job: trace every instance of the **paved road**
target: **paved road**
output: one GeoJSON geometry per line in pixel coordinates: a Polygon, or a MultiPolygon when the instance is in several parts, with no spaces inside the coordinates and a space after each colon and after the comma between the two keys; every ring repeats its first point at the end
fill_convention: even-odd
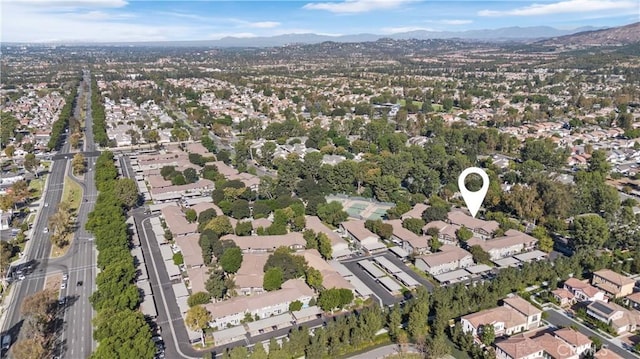
{"type": "MultiPolygon", "coordinates": [[[[92,320],[95,314],[89,300],[90,295],[95,291],[96,259],[97,255],[93,241],[89,240],[92,236],[84,227],[87,221],[89,213],[92,211],[98,194],[94,181],[95,158],[90,156],[87,160],[87,171],[82,182],[77,179],[69,172],[70,177],[81,185],[83,189],[83,199],[77,215],[79,227],[76,231],[73,244],[65,256],[58,261],[69,268],[69,277],[67,288],[61,292],[61,296],[66,298],[67,302],[63,308],[63,329],[60,341],[62,352],[64,358],[87,358],[97,345],[92,336],[93,329],[92,320]]],[[[85,151],[94,151],[94,146],[91,110],[91,86],[86,97],[85,139],[84,143],[85,151]]],[[[90,85],[90,74],[85,72],[85,82],[90,85]]]]}
{"type": "MultiPolygon", "coordinates": [[[[68,160],[57,160],[52,163],[48,180],[47,189],[43,194],[43,204],[40,209],[37,221],[33,225],[31,238],[22,261],[26,265],[31,265],[31,269],[25,272],[26,279],[13,284],[11,301],[8,306],[3,331],[8,331],[12,336],[14,343],[20,336],[20,330],[23,323],[20,311],[20,304],[27,297],[43,289],[45,282],[45,273],[48,265],[51,248],[49,233],[44,233],[44,228],[48,226],[48,218],[57,211],[58,204],[61,199],[68,160]]],[[[60,150],[60,153],[68,153],[70,147],[67,140],[60,150]]]]}
{"type": "MultiPolygon", "coordinates": [[[[44,228],[48,226],[48,218],[57,210],[57,206],[61,199],[65,175],[71,174],[71,167],[67,158],[69,151],[69,144],[67,140],[58,155],[54,157],[43,202],[48,205],[42,207],[37,221],[33,227],[32,238],[25,257],[25,262],[32,265],[32,269],[25,280],[14,284],[12,301],[8,309],[9,317],[4,329],[12,333],[12,338],[18,338],[22,320],[18,305],[28,296],[43,289],[46,275],[57,273],[67,273],[69,277],[67,289],[61,291],[61,297],[68,299],[62,311],[63,321],[55,353],[65,358],[88,358],[96,344],[92,337],[92,324],[93,311],[88,299],[94,289],[96,253],[92,242],[86,240],[91,236],[84,229],[88,214],[92,210],[97,194],[93,181],[93,170],[86,173],[83,183],[79,182],[84,190],[84,197],[78,212],[78,223],[80,227],[76,231],[73,242],[65,256],[49,260],[51,248],[49,234],[44,234],[44,228]],[[79,281],[83,282],[81,286],[77,285],[79,281]]],[[[86,138],[85,145],[89,151],[94,151],[93,146],[92,122],[89,102],[87,102],[86,138]]],[[[88,158],[88,168],[94,168],[95,158],[88,158]]]]}
{"type": "Polygon", "coordinates": [[[626,359],[637,359],[638,357],[627,350],[618,346],[619,344],[611,340],[592,330],[581,323],[565,315],[563,312],[556,309],[545,309],[546,317],[546,321],[558,327],[566,327],[574,325],[578,328],[580,332],[590,337],[599,337],[602,341],[602,343],[606,343],[608,346],[607,350],[611,351],[626,359]]]}
{"type": "MultiPolygon", "coordinates": [[[[388,356],[400,353],[400,349],[398,345],[392,344],[381,347],[373,349],[364,353],[359,354],[349,357],[349,359],[375,359],[388,357],[388,356]]],[[[404,350],[405,353],[417,353],[419,352],[414,344],[409,344],[404,350]]]]}

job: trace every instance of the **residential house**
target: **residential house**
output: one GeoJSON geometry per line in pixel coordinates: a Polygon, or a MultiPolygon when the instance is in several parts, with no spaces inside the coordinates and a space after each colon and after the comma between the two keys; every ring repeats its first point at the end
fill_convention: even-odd
{"type": "Polygon", "coordinates": [[[632,293],[635,281],[632,279],[609,269],[604,269],[593,273],[592,284],[606,292],[609,295],[615,298],[619,298],[624,297],[632,293]]]}
{"type": "Polygon", "coordinates": [[[180,249],[183,257],[183,261],[186,268],[195,268],[203,266],[204,262],[201,249],[199,243],[199,236],[196,232],[185,236],[176,236],[176,243],[180,249]]]}
{"type": "Polygon", "coordinates": [[[301,232],[293,232],[282,235],[256,236],[248,236],[226,235],[220,238],[223,240],[231,240],[245,253],[266,253],[275,251],[278,247],[287,247],[295,251],[304,250],[306,243],[301,232]]]}
{"type": "Polygon", "coordinates": [[[574,297],[573,293],[568,290],[564,288],[557,288],[551,292],[553,296],[559,303],[561,307],[571,306],[574,302],[574,297]]]}
{"type": "Polygon", "coordinates": [[[438,239],[442,244],[457,245],[458,243],[456,233],[460,226],[453,224],[447,223],[443,221],[433,221],[426,224],[423,228],[423,232],[426,234],[430,228],[435,228],[438,232],[438,239]]]}
{"type": "Polygon", "coordinates": [[[305,284],[303,280],[299,279],[291,279],[282,284],[281,289],[257,295],[233,297],[227,300],[215,303],[209,303],[204,305],[207,310],[211,313],[212,319],[209,326],[220,329],[240,325],[241,321],[248,315],[254,318],[262,319],[288,312],[290,304],[295,301],[299,301],[303,303],[303,308],[308,307],[308,303],[314,296],[313,290],[305,284]]]}
{"type": "Polygon", "coordinates": [[[473,255],[460,247],[445,244],[441,246],[439,252],[424,255],[417,258],[415,263],[417,267],[432,275],[436,275],[454,270],[460,268],[465,268],[474,264],[473,259],[473,255]]]}
{"type": "Polygon", "coordinates": [[[640,312],[629,310],[619,305],[612,302],[595,301],[587,306],[587,314],[592,317],[610,325],[616,333],[621,334],[625,332],[634,332],[636,329],[640,318],[639,316],[640,312]]]}
{"type": "Polygon", "coordinates": [[[517,336],[500,341],[495,344],[496,350],[496,359],[540,359],[544,358],[544,348],[534,340],[524,336],[517,336]]]}
{"type": "Polygon", "coordinates": [[[571,328],[563,328],[555,331],[553,334],[571,348],[571,352],[576,354],[579,356],[591,349],[592,341],[585,335],[578,331],[571,328]]]}
{"type": "Polygon", "coordinates": [[[465,227],[473,232],[477,236],[484,239],[488,239],[492,237],[493,233],[499,228],[498,222],[492,220],[490,221],[481,220],[468,215],[461,211],[457,210],[448,213],[447,217],[449,222],[456,225],[465,227]]]}
{"type": "Polygon", "coordinates": [[[438,252],[421,256],[415,259],[415,263],[416,267],[427,272],[432,275],[436,275],[454,270],[460,268],[465,268],[474,264],[472,254],[459,247],[450,245],[443,245],[438,252]]]}
{"type": "Polygon", "coordinates": [[[566,280],[564,284],[564,289],[572,293],[575,300],[579,302],[588,301],[592,302],[598,300],[602,301],[606,301],[604,292],[594,287],[587,282],[586,281],[582,281],[572,277],[566,280]]]}
{"type": "Polygon", "coordinates": [[[430,248],[429,241],[430,237],[418,235],[402,226],[402,220],[398,219],[394,220],[389,220],[385,222],[393,226],[392,241],[403,248],[403,249],[409,253],[423,254],[428,252],[430,248]]]}
{"type": "Polygon", "coordinates": [[[471,333],[476,337],[480,335],[483,326],[488,325],[493,325],[496,336],[509,335],[525,331],[527,326],[527,317],[509,307],[503,306],[498,307],[484,310],[461,317],[461,322],[462,328],[465,333],[471,333]]]}
{"type": "Polygon", "coordinates": [[[379,237],[364,227],[365,220],[350,220],[340,224],[341,230],[348,235],[358,249],[362,249],[372,253],[383,251],[387,248],[385,245],[379,241],[379,237]]]}
{"type": "Polygon", "coordinates": [[[328,227],[316,216],[305,216],[306,222],[306,228],[312,230],[316,233],[324,233],[328,237],[331,242],[332,248],[332,258],[336,259],[340,259],[348,257],[351,253],[349,246],[347,241],[343,239],[340,235],[332,230],[328,227]]]}
{"type": "Polygon", "coordinates": [[[467,241],[468,246],[478,245],[489,254],[492,261],[498,260],[503,258],[534,249],[536,244],[539,240],[522,232],[512,229],[506,231],[504,236],[488,240],[483,240],[477,237],[474,237],[467,241]]]}
{"type": "Polygon", "coordinates": [[[626,297],[625,298],[626,305],[627,305],[632,308],[638,310],[640,310],[640,292],[636,292],[636,293],[631,294],[626,297]]]}
{"type": "Polygon", "coordinates": [[[197,223],[189,223],[186,219],[185,215],[180,207],[176,205],[171,205],[165,207],[161,209],[162,216],[164,219],[168,229],[170,231],[174,238],[187,235],[196,233],[197,229],[197,223]]]}
{"type": "Polygon", "coordinates": [[[264,270],[264,266],[268,260],[269,254],[265,253],[244,253],[241,266],[235,276],[234,281],[236,287],[239,294],[247,296],[247,295],[260,294],[264,292],[263,286],[264,270]]]}
{"type": "Polygon", "coordinates": [[[310,267],[319,271],[322,275],[322,286],[326,289],[337,288],[354,290],[353,285],[342,276],[337,270],[321,257],[320,253],[315,249],[309,249],[295,254],[302,255],[310,267]]]}
{"type": "Polygon", "coordinates": [[[420,219],[422,218],[422,214],[429,206],[423,203],[416,203],[412,209],[405,213],[401,216],[401,219],[404,220],[409,218],[420,219]]]}
{"type": "Polygon", "coordinates": [[[518,296],[514,295],[509,297],[508,297],[503,300],[503,305],[511,308],[515,310],[521,314],[526,317],[526,330],[527,330],[539,327],[542,317],[542,311],[524,299],[518,296]]]}

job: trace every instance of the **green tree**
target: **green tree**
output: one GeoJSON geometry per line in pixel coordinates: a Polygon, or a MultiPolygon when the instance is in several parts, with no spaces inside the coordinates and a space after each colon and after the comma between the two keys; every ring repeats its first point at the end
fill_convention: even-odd
{"type": "Polygon", "coordinates": [[[191,223],[195,222],[197,219],[197,212],[193,209],[190,208],[185,211],[185,217],[188,222],[191,223]]]}
{"type": "Polygon", "coordinates": [[[532,236],[538,239],[538,248],[543,251],[548,253],[553,250],[554,243],[553,239],[549,235],[547,229],[541,226],[537,226],[532,232],[532,236]]]}
{"type": "Polygon", "coordinates": [[[139,199],[139,194],[137,185],[134,179],[126,178],[120,178],[115,182],[114,191],[114,195],[128,208],[132,208],[138,203],[139,199]]]}
{"type": "Polygon", "coordinates": [[[306,277],[306,283],[317,292],[321,290],[322,289],[323,277],[320,271],[312,267],[307,267],[306,272],[305,279],[306,277]]]}
{"type": "Polygon", "coordinates": [[[29,153],[25,155],[25,159],[24,160],[23,165],[25,169],[26,170],[32,173],[38,177],[38,168],[40,165],[40,160],[36,157],[34,153],[29,153]]]}
{"type": "Polygon", "coordinates": [[[283,282],[284,282],[283,277],[283,272],[281,268],[277,267],[272,267],[267,270],[264,275],[263,282],[263,288],[267,291],[271,291],[275,290],[280,289],[283,282]]]}
{"type": "Polygon", "coordinates": [[[298,311],[302,309],[303,305],[303,303],[298,300],[291,302],[289,306],[289,311],[298,311]]]}
{"type": "Polygon", "coordinates": [[[86,169],[85,158],[81,153],[76,153],[73,158],[72,160],[72,164],[73,172],[76,174],[82,174],[84,173],[86,169]]]}
{"type": "Polygon", "coordinates": [[[190,295],[187,302],[190,308],[195,306],[209,303],[211,301],[211,297],[209,293],[205,292],[197,292],[190,295]]]}
{"type": "Polygon", "coordinates": [[[439,205],[433,205],[428,208],[422,213],[422,219],[428,223],[433,221],[446,220],[449,209],[445,206],[439,205]]]}
{"type": "Polygon", "coordinates": [[[224,236],[222,235],[233,233],[233,228],[227,216],[220,216],[211,219],[204,227],[206,229],[210,229],[219,237],[224,236]]]}
{"type": "Polygon", "coordinates": [[[208,280],[205,283],[205,287],[213,299],[221,299],[225,297],[228,291],[227,282],[223,271],[215,270],[211,272],[208,280]]]}
{"type": "Polygon", "coordinates": [[[243,258],[241,249],[238,247],[233,247],[227,249],[223,254],[219,262],[224,271],[228,273],[236,273],[241,266],[243,258]]]}
{"type": "Polygon", "coordinates": [[[418,235],[422,235],[422,229],[426,223],[423,219],[419,218],[408,218],[404,220],[403,219],[402,226],[405,228],[414,233],[418,235]]]}
{"type": "Polygon", "coordinates": [[[495,329],[493,325],[494,324],[487,324],[481,326],[480,334],[480,338],[483,344],[490,346],[494,341],[496,336],[495,333],[495,329]]]}
{"type": "Polygon", "coordinates": [[[201,341],[204,345],[205,341],[204,336],[204,329],[208,327],[209,323],[212,319],[211,314],[205,307],[199,305],[190,308],[187,312],[185,319],[185,323],[192,331],[201,331],[201,341]]]}
{"type": "Polygon", "coordinates": [[[316,238],[318,250],[320,254],[323,258],[327,260],[332,258],[332,245],[330,240],[326,234],[324,233],[319,233],[316,238]]]}
{"type": "Polygon", "coordinates": [[[460,241],[465,242],[472,238],[473,234],[473,232],[465,227],[460,227],[456,232],[456,238],[460,241]]]}
{"type": "Polygon", "coordinates": [[[491,264],[491,261],[490,256],[483,248],[478,245],[474,245],[469,248],[469,251],[472,255],[475,262],[478,263],[491,264]]]}
{"type": "Polygon", "coordinates": [[[175,265],[178,266],[184,264],[184,260],[183,256],[181,252],[179,252],[173,254],[173,260],[175,265]]]}
{"type": "Polygon", "coordinates": [[[586,215],[575,218],[573,226],[574,239],[572,242],[574,247],[580,249],[599,249],[606,243],[609,238],[609,234],[610,234],[608,225],[605,219],[597,215],[586,215]]]}
{"type": "Polygon", "coordinates": [[[252,234],[253,229],[252,222],[248,221],[243,221],[237,223],[235,230],[236,235],[241,236],[248,236],[252,234]]]}
{"type": "Polygon", "coordinates": [[[348,214],[344,211],[341,202],[333,201],[324,205],[320,205],[317,210],[317,214],[319,218],[323,221],[335,226],[344,221],[348,218],[348,214]]]}

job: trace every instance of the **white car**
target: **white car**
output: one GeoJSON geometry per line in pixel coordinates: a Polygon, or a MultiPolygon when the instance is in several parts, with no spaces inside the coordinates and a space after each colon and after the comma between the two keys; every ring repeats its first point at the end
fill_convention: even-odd
{"type": "Polygon", "coordinates": [[[25,279],[25,275],[23,274],[19,274],[18,278],[19,280],[23,280],[25,279]]]}
{"type": "Polygon", "coordinates": [[[66,282],[62,282],[61,287],[61,289],[66,289],[66,282]]]}
{"type": "Polygon", "coordinates": [[[48,233],[49,232],[48,227],[45,227],[43,231],[44,233],[48,233]]]}
{"type": "Polygon", "coordinates": [[[44,207],[48,207],[48,203],[46,203],[45,202],[44,207]]]}
{"type": "Polygon", "coordinates": [[[66,274],[63,274],[62,279],[63,281],[67,281],[68,279],[68,274],[64,273],[66,274]]]}

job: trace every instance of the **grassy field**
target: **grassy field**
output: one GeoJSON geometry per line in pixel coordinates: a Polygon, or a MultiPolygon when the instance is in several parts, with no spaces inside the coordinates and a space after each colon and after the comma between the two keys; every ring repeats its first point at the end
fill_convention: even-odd
{"type": "Polygon", "coordinates": [[[68,202],[73,212],[75,213],[79,207],[82,197],[83,192],[81,187],[79,184],[72,180],[67,176],[64,181],[64,187],[62,197],[62,202],[68,202]]]}
{"type": "MultiPolygon", "coordinates": [[[[413,101],[413,105],[419,108],[418,109],[422,108],[423,102],[419,101],[413,101]]],[[[406,100],[405,99],[401,99],[400,101],[399,99],[399,103],[403,108],[406,104],[406,100]]]]}
{"type": "MultiPolygon", "coordinates": [[[[81,186],[77,183],[67,176],[64,181],[64,185],[62,197],[61,201],[66,202],[70,204],[71,211],[73,215],[76,215],[82,199],[83,192],[81,186]]],[[[60,257],[66,253],[73,239],[74,233],[68,233],[66,238],[67,246],[59,247],[52,243],[51,256],[53,258],[60,257]]]]}
{"type": "Polygon", "coordinates": [[[29,189],[32,198],[39,198],[41,197],[43,188],[47,178],[47,175],[44,175],[39,178],[34,179],[30,181],[29,185],[29,189]]]}

